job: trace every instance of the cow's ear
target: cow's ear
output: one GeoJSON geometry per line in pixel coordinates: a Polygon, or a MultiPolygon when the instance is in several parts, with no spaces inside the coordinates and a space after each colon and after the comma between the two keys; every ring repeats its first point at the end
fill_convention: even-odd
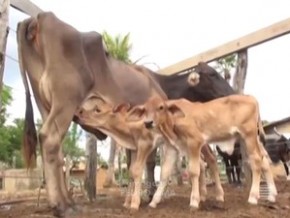
{"type": "Polygon", "coordinates": [[[126,113],[130,108],[131,107],[129,103],[122,103],[118,105],[113,108],[113,113],[126,113]]]}
{"type": "Polygon", "coordinates": [[[141,119],[145,114],[145,107],[143,106],[136,106],[134,107],[128,112],[127,117],[127,121],[137,121],[141,119]]]}
{"type": "Polygon", "coordinates": [[[185,115],[184,113],[176,103],[168,103],[167,106],[169,112],[175,117],[181,118],[186,116],[185,115]]]}

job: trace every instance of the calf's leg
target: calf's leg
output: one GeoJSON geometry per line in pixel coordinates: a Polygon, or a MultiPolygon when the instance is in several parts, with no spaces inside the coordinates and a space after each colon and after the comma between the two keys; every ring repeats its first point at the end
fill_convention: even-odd
{"type": "Polygon", "coordinates": [[[157,204],[160,203],[162,196],[166,187],[168,183],[169,177],[171,174],[178,154],[177,150],[170,145],[165,145],[164,148],[164,153],[165,153],[164,157],[164,161],[162,165],[161,174],[161,179],[156,192],[155,193],[152,200],[149,205],[150,207],[155,208],[156,208],[157,204]]]}
{"type": "Polygon", "coordinates": [[[206,145],[202,147],[202,152],[207,163],[209,167],[211,172],[211,176],[213,179],[215,183],[216,195],[216,200],[219,201],[224,202],[224,192],[221,183],[219,173],[219,171],[216,158],[208,146],[209,145],[206,145]]]}
{"type": "Polygon", "coordinates": [[[134,163],[132,163],[132,168],[131,166],[130,172],[134,181],[134,190],[132,196],[131,205],[131,209],[139,209],[140,204],[141,200],[140,195],[141,195],[142,183],[142,174],[144,170],[145,166],[146,159],[147,159],[152,150],[152,147],[150,143],[145,143],[147,144],[139,145],[138,146],[137,155],[136,159],[134,163]]]}
{"type": "Polygon", "coordinates": [[[199,186],[200,166],[200,150],[201,144],[200,146],[194,142],[193,142],[189,144],[189,168],[188,168],[191,179],[192,187],[191,195],[190,200],[190,207],[194,209],[198,208],[199,206],[200,199],[199,186]]]}
{"type": "Polygon", "coordinates": [[[200,197],[200,198],[203,203],[206,199],[207,192],[206,183],[206,176],[205,169],[206,165],[205,167],[205,163],[201,158],[200,163],[200,175],[199,179],[200,187],[199,185],[200,197]]]}

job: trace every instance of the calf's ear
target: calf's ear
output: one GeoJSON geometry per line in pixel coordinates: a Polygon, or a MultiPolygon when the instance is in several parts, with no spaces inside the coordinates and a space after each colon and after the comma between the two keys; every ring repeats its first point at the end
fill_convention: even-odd
{"type": "Polygon", "coordinates": [[[126,120],[129,121],[137,121],[141,119],[145,114],[145,107],[143,106],[137,106],[133,107],[127,114],[127,116],[126,120]]]}
{"type": "Polygon", "coordinates": [[[176,105],[178,104],[172,103],[168,103],[167,106],[169,112],[175,117],[180,118],[185,117],[185,115],[183,111],[181,110],[179,106],[176,105]]]}
{"type": "Polygon", "coordinates": [[[113,113],[126,113],[130,108],[131,107],[129,103],[122,103],[118,105],[113,108],[113,113]]]}

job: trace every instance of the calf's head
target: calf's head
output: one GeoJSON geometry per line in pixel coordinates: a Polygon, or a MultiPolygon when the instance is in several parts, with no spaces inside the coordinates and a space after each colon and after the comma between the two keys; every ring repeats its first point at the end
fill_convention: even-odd
{"type": "Polygon", "coordinates": [[[127,119],[128,121],[132,121],[143,120],[144,124],[147,129],[162,128],[166,126],[170,128],[171,127],[173,127],[174,121],[174,119],[179,117],[183,117],[185,116],[183,112],[179,107],[174,101],[164,101],[163,99],[156,97],[152,97],[143,105],[139,105],[134,107],[129,111],[127,115],[127,119]]]}
{"type": "Polygon", "coordinates": [[[81,108],[77,113],[76,116],[78,117],[78,121],[80,124],[88,126],[94,128],[108,128],[113,125],[122,125],[123,119],[124,115],[125,117],[125,112],[129,109],[130,105],[125,103],[124,104],[120,104],[114,107],[112,105],[102,98],[98,96],[93,96],[84,103],[83,104],[81,108]]]}

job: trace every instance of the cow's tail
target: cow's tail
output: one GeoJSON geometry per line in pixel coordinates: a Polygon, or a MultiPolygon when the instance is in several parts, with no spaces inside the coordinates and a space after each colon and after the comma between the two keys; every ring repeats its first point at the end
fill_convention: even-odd
{"type": "Polygon", "coordinates": [[[26,34],[28,23],[29,22],[25,21],[23,22],[19,22],[17,28],[17,34],[18,52],[19,66],[23,82],[25,88],[26,100],[26,107],[24,127],[23,134],[22,145],[22,149],[25,162],[27,169],[32,169],[36,164],[36,150],[38,142],[37,133],[35,126],[34,120],[33,109],[32,105],[30,92],[26,72],[26,68],[25,63],[23,57],[23,43],[25,42],[26,38],[26,34]]]}

